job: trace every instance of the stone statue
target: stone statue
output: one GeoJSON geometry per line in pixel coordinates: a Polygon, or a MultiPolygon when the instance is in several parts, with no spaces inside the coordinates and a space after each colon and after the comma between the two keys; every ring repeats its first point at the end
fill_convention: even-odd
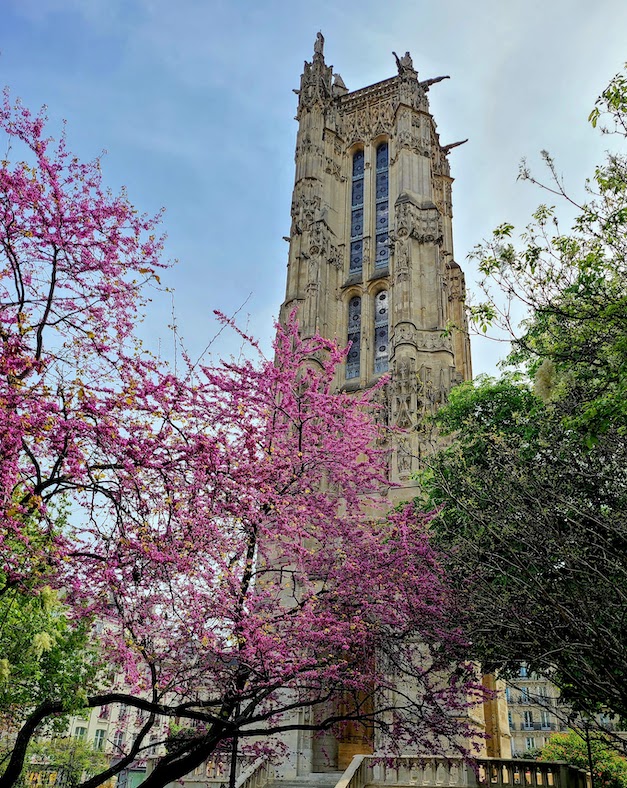
{"type": "Polygon", "coordinates": [[[324,37],[320,30],[317,34],[315,43],[314,44],[314,54],[323,55],[324,41],[324,37]]]}
{"type": "Polygon", "coordinates": [[[407,72],[414,72],[413,62],[409,52],[406,51],[405,55],[399,58],[395,51],[393,53],[395,57],[398,69],[400,76],[407,72]]]}

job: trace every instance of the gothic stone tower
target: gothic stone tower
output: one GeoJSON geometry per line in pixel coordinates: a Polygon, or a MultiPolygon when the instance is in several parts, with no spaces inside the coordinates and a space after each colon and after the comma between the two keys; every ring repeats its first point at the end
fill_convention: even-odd
{"type": "Polygon", "coordinates": [[[464,275],[453,257],[451,183],[447,154],[453,145],[442,146],[428,105],[428,87],[444,78],[420,81],[409,53],[397,59],[398,75],[351,93],[323,59],[324,38],[318,33],[312,62],[305,62],[298,97],[298,130],[286,294],[281,313],[283,318],[296,306],[304,335],[316,332],[345,344],[352,343],[346,364],[337,381],[337,386],[349,391],[370,387],[384,372],[392,376],[386,391],[381,392],[381,417],[409,431],[396,447],[391,460],[391,478],[405,487],[419,465],[427,437],[422,433],[422,416],[435,410],[446,399],[452,385],[471,377],[471,360],[464,308],[464,275]]]}
{"type": "MultiPolygon", "coordinates": [[[[318,33],[312,62],[305,62],[298,95],[298,129],[286,293],[281,320],[296,307],[303,335],[319,334],[351,346],[345,365],[338,373],[337,387],[349,392],[371,387],[384,373],[391,377],[387,386],[379,391],[382,419],[407,431],[392,447],[390,478],[399,485],[388,494],[392,503],[411,497],[412,472],[419,469],[422,457],[430,448],[424,417],[445,402],[452,386],[471,377],[470,348],[464,307],[465,291],[464,275],[453,257],[451,183],[447,152],[458,143],[442,146],[428,103],[428,88],[445,77],[420,81],[409,54],[397,59],[398,75],[352,92],[324,61],[322,33],[318,33]]],[[[349,733],[340,741],[329,735],[316,739],[296,733],[288,745],[295,757],[290,768],[297,774],[345,767],[353,754],[371,751],[372,742],[349,733]]],[[[477,725],[493,734],[488,747],[489,755],[504,755],[509,749],[506,707],[495,699],[473,713],[477,725]]]]}

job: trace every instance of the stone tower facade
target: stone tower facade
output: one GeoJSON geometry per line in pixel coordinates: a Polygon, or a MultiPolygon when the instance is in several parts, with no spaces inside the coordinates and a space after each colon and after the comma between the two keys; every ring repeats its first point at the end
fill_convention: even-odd
{"type": "MultiPolygon", "coordinates": [[[[370,388],[385,374],[390,380],[378,393],[381,420],[405,430],[391,447],[389,477],[395,484],[387,493],[392,504],[411,497],[412,474],[421,468],[422,458],[433,449],[426,418],[445,402],[453,385],[471,378],[471,358],[465,311],[465,279],[453,256],[451,179],[448,151],[460,143],[442,145],[428,104],[428,88],[446,77],[420,80],[409,53],[397,58],[397,75],[353,92],[324,60],[324,37],[318,32],[312,62],[305,62],[298,91],[297,134],[286,293],[281,309],[281,321],[296,308],[302,335],[318,334],[351,346],[344,367],[337,372],[336,387],[348,392],[370,388]]],[[[293,757],[285,773],[302,774],[346,768],[353,754],[371,752],[374,742],[350,732],[342,739],[296,732],[286,744],[293,757]]],[[[497,756],[510,753],[506,705],[495,698],[472,712],[476,726],[491,733],[486,754],[497,756]]]]}
{"type": "Polygon", "coordinates": [[[312,62],[305,62],[298,95],[298,129],[286,293],[281,318],[297,307],[302,332],[307,336],[317,332],[344,345],[352,343],[345,367],[338,375],[337,386],[348,391],[371,387],[382,374],[390,374],[390,384],[380,392],[381,418],[408,431],[392,451],[390,478],[405,487],[427,448],[422,419],[445,401],[452,386],[471,377],[471,358],[464,306],[465,290],[464,275],[453,257],[451,179],[447,155],[452,145],[442,145],[428,103],[428,87],[444,78],[420,80],[408,53],[397,59],[398,75],[351,92],[324,59],[324,38],[318,33],[312,62]]]}

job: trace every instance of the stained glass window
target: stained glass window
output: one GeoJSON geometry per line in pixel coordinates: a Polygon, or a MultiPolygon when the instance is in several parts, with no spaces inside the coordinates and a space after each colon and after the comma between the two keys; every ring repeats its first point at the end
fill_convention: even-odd
{"type": "Polygon", "coordinates": [[[357,151],[353,157],[351,204],[351,238],[349,272],[351,274],[361,273],[363,262],[364,205],[364,151],[357,151]]]}
{"type": "Polygon", "coordinates": [[[382,143],[377,147],[376,156],[376,183],[375,187],[376,215],[376,236],[375,269],[387,268],[389,261],[389,248],[388,241],[389,219],[389,152],[387,143],[382,143]]]}
{"type": "Polygon", "coordinates": [[[353,159],[353,177],[361,175],[362,177],[364,173],[364,151],[362,150],[355,153],[353,159]]]}
{"type": "Polygon", "coordinates": [[[348,317],[348,340],[351,344],[347,357],[346,376],[347,379],[358,378],[360,374],[360,349],[361,327],[361,297],[355,296],[349,300],[348,317]]]}
{"type": "Polygon", "coordinates": [[[374,371],[376,375],[388,371],[389,344],[388,330],[389,320],[389,312],[388,291],[381,291],[375,297],[375,312],[374,321],[375,325],[374,360],[374,371]]]}

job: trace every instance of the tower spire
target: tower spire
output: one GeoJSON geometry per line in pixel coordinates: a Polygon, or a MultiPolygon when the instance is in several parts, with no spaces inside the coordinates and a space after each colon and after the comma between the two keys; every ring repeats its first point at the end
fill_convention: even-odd
{"type": "Polygon", "coordinates": [[[318,31],[314,45],[314,52],[312,62],[305,61],[299,90],[295,91],[299,97],[299,103],[297,119],[301,120],[303,112],[311,110],[315,107],[326,107],[332,98],[332,66],[327,66],[324,59],[324,37],[321,31],[318,31]]]}

